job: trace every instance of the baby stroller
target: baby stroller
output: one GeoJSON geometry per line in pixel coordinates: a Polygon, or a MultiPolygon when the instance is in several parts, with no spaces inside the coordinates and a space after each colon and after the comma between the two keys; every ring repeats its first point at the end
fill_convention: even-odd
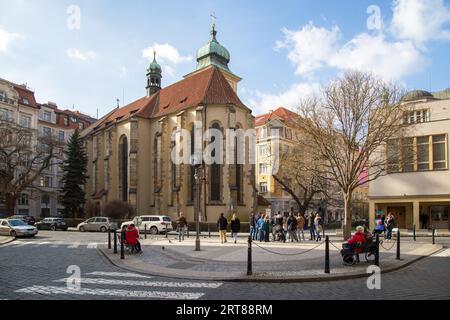
{"type": "Polygon", "coordinates": [[[367,262],[372,263],[374,262],[377,249],[376,244],[373,239],[369,239],[369,240],[363,243],[360,242],[356,244],[343,243],[341,253],[343,260],[344,265],[350,266],[354,264],[360,262],[359,254],[364,254],[367,262]]]}

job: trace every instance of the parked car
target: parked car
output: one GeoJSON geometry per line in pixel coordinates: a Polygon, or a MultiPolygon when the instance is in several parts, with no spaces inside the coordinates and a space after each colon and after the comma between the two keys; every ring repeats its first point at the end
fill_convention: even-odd
{"type": "Polygon", "coordinates": [[[79,224],[78,223],[77,229],[81,232],[89,231],[106,232],[108,231],[108,229],[112,230],[117,229],[117,224],[112,222],[110,218],[106,217],[93,217],[79,224]]]}
{"type": "Polygon", "coordinates": [[[33,216],[21,215],[15,215],[8,218],[9,219],[18,219],[23,221],[29,225],[35,225],[36,221],[34,217],[33,216]]]}
{"type": "Polygon", "coordinates": [[[58,230],[67,231],[68,227],[64,219],[62,218],[44,218],[43,220],[35,224],[38,230],[49,230],[54,231],[58,230]]]}
{"type": "Polygon", "coordinates": [[[139,216],[135,217],[132,221],[128,221],[121,224],[121,229],[133,223],[134,223],[137,228],[141,231],[146,231],[152,234],[156,234],[168,232],[173,231],[173,228],[171,218],[168,216],[145,215],[143,216],[139,216]]]}
{"type": "Polygon", "coordinates": [[[34,237],[38,232],[37,228],[29,225],[22,220],[18,219],[2,219],[0,222],[0,235],[5,235],[15,237],[21,237],[23,236],[34,237]]]}

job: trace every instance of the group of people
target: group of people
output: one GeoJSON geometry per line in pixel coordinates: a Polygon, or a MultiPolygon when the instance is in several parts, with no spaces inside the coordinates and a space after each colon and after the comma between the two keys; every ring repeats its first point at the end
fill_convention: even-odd
{"type": "Polygon", "coordinates": [[[280,241],[284,242],[289,241],[294,242],[294,241],[298,242],[305,239],[305,231],[306,229],[310,230],[310,240],[322,241],[321,240],[323,229],[323,221],[319,214],[308,214],[306,217],[299,213],[295,214],[292,212],[283,214],[279,211],[276,215],[271,218],[267,214],[255,213],[250,216],[250,237],[254,240],[269,242],[270,240],[270,228],[272,225],[272,235],[273,241],[280,241]]]}
{"type": "MultiPolygon", "coordinates": [[[[273,241],[280,241],[285,242],[288,240],[292,242],[297,241],[305,240],[305,230],[310,230],[310,240],[321,241],[323,230],[323,221],[319,214],[308,214],[306,217],[299,213],[295,214],[292,212],[283,214],[280,212],[271,218],[268,214],[256,212],[251,214],[249,220],[250,232],[250,236],[252,240],[263,242],[270,242],[271,228],[273,241]]],[[[224,213],[221,213],[217,223],[221,243],[227,243],[227,229],[230,224],[231,235],[235,243],[237,243],[238,235],[241,231],[241,224],[240,220],[237,216],[237,214],[233,214],[230,222],[225,218],[224,213]]],[[[186,218],[181,212],[177,220],[178,238],[180,242],[184,240],[184,235],[187,224],[186,218]]]]}
{"type": "Polygon", "coordinates": [[[385,234],[386,240],[391,241],[392,239],[392,232],[395,227],[395,218],[393,214],[389,212],[386,218],[383,214],[381,217],[378,221],[374,231],[375,234],[385,234]]]}

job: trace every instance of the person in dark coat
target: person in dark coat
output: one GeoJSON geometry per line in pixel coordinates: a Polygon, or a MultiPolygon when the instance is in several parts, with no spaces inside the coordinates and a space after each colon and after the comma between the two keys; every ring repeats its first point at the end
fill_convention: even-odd
{"type": "Polygon", "coordinates": [[[232,236],[234,239],[234,243],[237,243],[238,234],[240,231],[240,221],[236,214],[233,214],[232,219],[230,225],[231,232],[232,236]]]}
{"type": "Polygon", "coordinates": [[[220,217],[217,222],[217,226],[219,230],[220,235],[220,239],[222,244],[227,242],[226,234],[228,222],[223,213],[221,213],[220,217]]]}

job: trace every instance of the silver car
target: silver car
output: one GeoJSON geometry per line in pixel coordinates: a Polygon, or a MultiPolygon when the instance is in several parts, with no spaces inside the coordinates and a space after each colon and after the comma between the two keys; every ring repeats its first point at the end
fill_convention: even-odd
{"type": "Polygon", "coordinates": [[[91,231],[102,232],[106,232],[109,230],[107,229],[113,230],[117,228],[117,225],[111,221],[111,219],[107,217],[93,217],[79,224],[78,224],[77,228],[80,232],[91,231]]]}
{"type": "Polygon", "coordinates": [[[0,235],[5,235],[15,237],[21,237],[23,236],[34,237],[38,232],[37,228],[29,225],[23,221],[18,219],[2,219],[0,222],[0,235]]]}

